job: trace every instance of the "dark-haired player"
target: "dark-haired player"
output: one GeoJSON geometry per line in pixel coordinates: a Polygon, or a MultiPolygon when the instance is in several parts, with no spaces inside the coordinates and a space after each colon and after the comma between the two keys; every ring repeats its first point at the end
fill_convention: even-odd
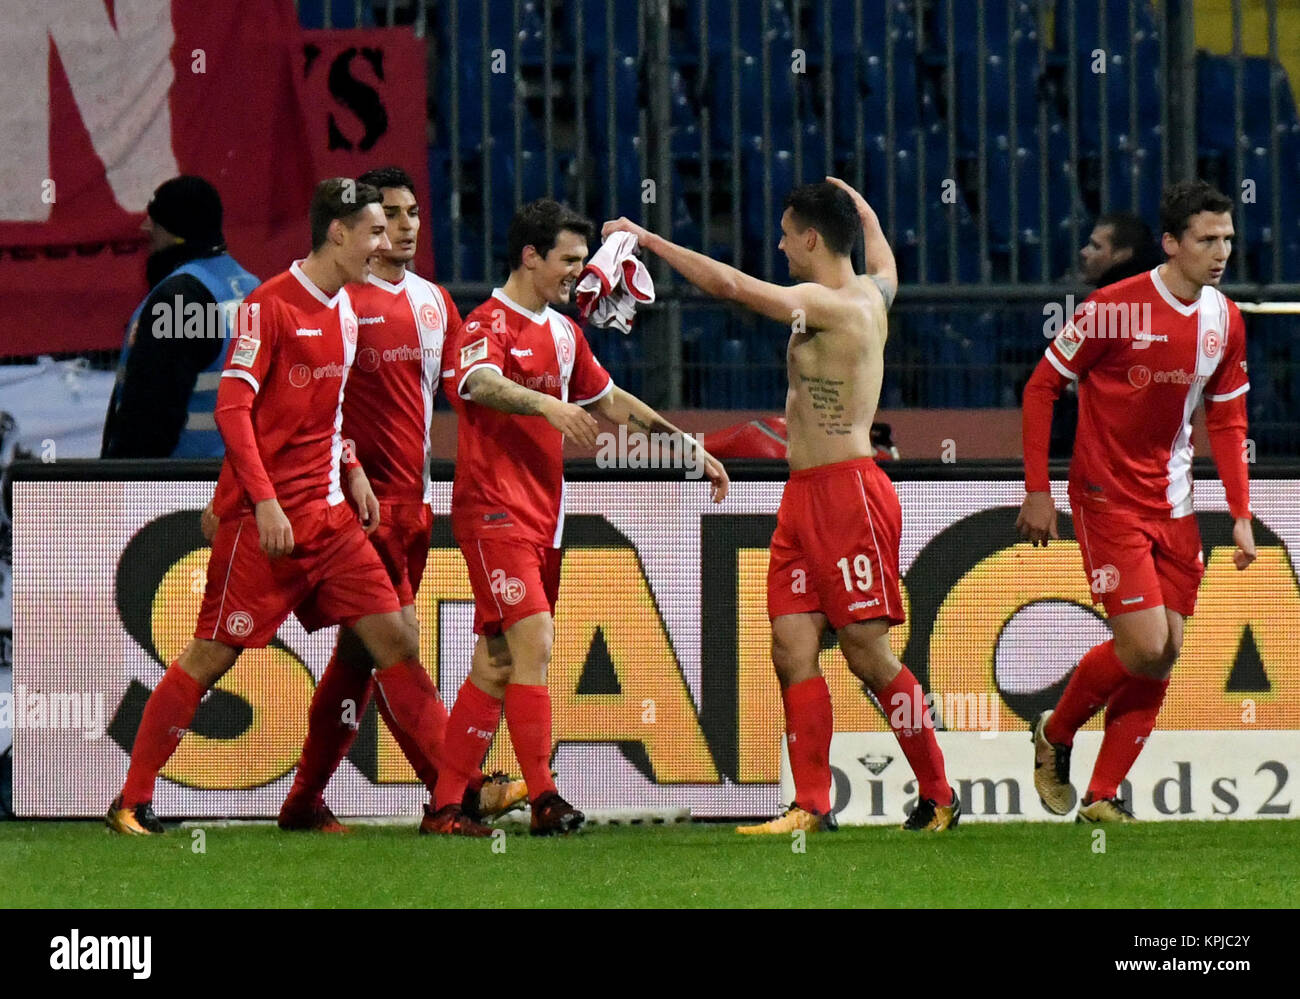
{"type": "Polygon", "coordinates": [[[1093,292],[1055,339],[1024,390],[1023,441],[1027,492],[1016,526],[1035,546],[1058,536],[1049,480],[1047,435],[1054,401],[1068,381],[1078,381],[1080,420],[1069,476],[1069,497],[1075,530],[1095,603],[1103,604],[1114,637],[1085,653],[1054,710],[1041,713],[1033,727],[1036,788],[1047,810],[1064,816],[1075,804],[1068,766],[1074,735],[1099,709],[1106,707],[1104,737],[1077,821],[1134,821],[1132,814],[1116,793],[1154,727],[1183,638],[1185,618],[1192,614],[1205,565],[1192,500],[1192,414],[1204,396],[1210,443],[1234,522],[1235,566],[1242,570],[1255,559],[1245,454],[1247,375],[1244,323],[1237,307],[1217,290],[1232,248],[1232,201],[1202,181],[1182,181],[1165,190],[1161,203],[1162,246],[1168,260],[1156,268],[1093,292]]]}
{"type": "MultiPolygon", "coordinates": [[[[689,439],[643,402],[618,387],[596,359],[579,325],[552,308],[569,302],[587,255],[592,223],[551,199],[540,199],[519,209],[508,230],[509,279],[466,318],[453,351],[449,345],[447,394],[459,412],[457,459],[452,501],[452,530],[465,558],[475,598],[475,631],[478,635],[470,673],[452,708],[429,831],[458,835],[489,835],[490,831],[461,812],[466,780],[476,774],[504,713],[531,799],[533,835],[568,833],[581,827],[585,817],[558,794],[549,766],[552,749],[551,706],[546,680],[554,635],[553,614],[559,586],[564,508],[563,443],[566,436],[587,447],[595,446],[596,421],[582,407],[592,407],[609,421],[644,432],[676,434],[686,447],[689,439]]],[[[705,453],[702,462],[716,503],[725,496],[729,481],[721,465],[705,453]]]]}
{"type": "Polygon", "coordinates": [[[830,693],[817,662],[826,625],[834,628],[850,668],[876,695],[919,782],[919,800],[903,828],[942,831],[957,825],[961,807],[947,780],[942,756],[918,681],[890,650],[888,628],[904,621],[898,568],[901,507],[891,482],[874,463],[870,431],[881,390],[888,310],[898,287],[895,261],[872,208],[849,186],[832,178],[794,189],[786,199],[779,247],[787,256],[791,275],[804,283],[787,287],[765,282],[652,234],[623,218],[606,224],[603,234],[625,230],[703,291],[793,327],[787,351],[789,386],[786,402],[790,480],[784,492],[772,541],[767,586],[773,662],[782,689],[789,756],[796,789],[795,801],[775,820],[737,830],[756,834],[833,829],[829,751],[833,727],[830,693]],[[865,238],[866,277],[854,274],[850,255],[859,230],[865,238]]]}
{"type": "MultiPolygon", "coordinates": [[[[366,282],[347,287],[359,326],[356,360],[349,374],[343,406],[344,457],[363,466],[379,503],[380,523],[370,536],[396,590],[406,626],[419,637],[414,604],[429,553],[432,487],[428,472],[431,423],[445,338],[454,338],[462,319],[448,291],[407,269],[415,255],[421,220],[411,176],[398,167],[384,167],[363,173],[357,181],[380,190],[390,246],[373,260],[366,282]]],[[[341,627],[331,658],[312,698],[307,736],[292,787],[278,815],[281,829],[344,832],[323,800],[325,786],[356,737],[356,725],[371,700],[373,659],[353,630],[341,627]]],[[[497,815],[524,802],[525,783],[474,775],[465,808],[473,816],[497,815]]],[[[388,703],[380,697],[377,708],[432,799],[438,772],[438,761],[427,757],[394,720],[388,703]]],[[[446,722],[446,708],[438,700],[434,721],[437,746],[440,751],[446,722]]]]}
{"type": "Polygon", "coordinates": [[[157,775],[189,727],[202,696],[232,667],[243,649],[265,647],[289,613],[297,611],[309,628],[339,622],[354,630],[376,663],[375,681],[406,736],[435,758],[438,694],[418,659],[418,643],[401,615],[401,606],[384,566],[365,533],[378,525],[380,509],[361,465],[341,468],[343,384],[356,351],[358,325],[345,285],[366,279],[372,257],[389,247],[379,190],[337,177],[318,184],[310,208],[312,252],[257,288],[246,301],[252,333],[233,342],[218,392],[215,417],[227,451],[212,504],[217,524],[195,636],[151,693],[136,734],[125,785],[106,816],[108,827],[120,833],[143,835],[163,832],[151,804],[157,775]]]}

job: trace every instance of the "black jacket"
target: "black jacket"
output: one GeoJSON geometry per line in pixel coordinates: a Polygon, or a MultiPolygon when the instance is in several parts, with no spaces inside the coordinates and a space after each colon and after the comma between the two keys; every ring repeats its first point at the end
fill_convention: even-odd
{"type": "Polygon", "coordinates": [[[189,400],[199,373],[209,366],[228,342],[220,337],[187,338],[183,337],[159,338],[150,334],[155,305],[161,304],[170,310],[179,296],[182,308],[196,302],[205,310],[216,301],[206,287],[190,274],[167,276],[190,261],[226,253],[225,246],[199,248],[181,244],[151,254],[147,264],[153,287],[140,314],[123,381],[114,388],[105,422],[101,458],[166,458],[175,450],[187,420],[189,400]]]}

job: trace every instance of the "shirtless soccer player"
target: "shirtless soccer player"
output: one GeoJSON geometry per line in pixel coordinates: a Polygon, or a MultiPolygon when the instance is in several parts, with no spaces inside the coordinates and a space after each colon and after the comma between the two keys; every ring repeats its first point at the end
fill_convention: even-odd
{"type": "Polygon", "coordinates": [[[379,505],[362,468],[340,469],[343,384],[356,352],[358,324],[345,284],[366,280],[370,258],[389,248],[379,190],[338,177],[318,184],[310,208],[312,252],[255,290],[244,307],[256,313],[256,332],[231,344],[214,413],[227,450],[212,506],[218,520],[195,636],[152,691],[137,731],[124,788],[107,813],[108,827],[120,833],[142,835],[163,832],[151,806],[156,778],[190,725],[202,696],[232,667],[243,649],[265,647],[292,611],[310,628],[339,622],[352,629],[376,663],[374,679],[404,735],[427,756],[436,759],[438,694],[418,659],[418,646],[383,563],[365,535],[379,524],[379,505]],[[345,489],[357,508],[345,502],[345,489]]]}
{"type": "MultiPolygon", "coordinates": [[[[454,340],[462,320],[448,292],[407,269],[414,256],[422,223],[411,177],[398,167],[387,167],[366,172],[357,180],[380,190],[390,247],[373,260],[367,282],[347,287],[359,326],[356,361],[349,373],[343,404],[344,466],[362,465],[379,502],[380,524],[369,536],[398,594],[404,623],[419,638],[414,603],[430,550],[432,485],[428,474],[431,413],[439,384],[444,340],[454,340]]],[[[372,693],[373,659],[354,631],[341,627],[333,654],[312,699],[307,736],[292,787],[278,815],[281,829],[344,832],[322,799],[324,788],[351,745],[372,693]]],[[[473,817],[495,816],[525,801],[525,782],[474,775],[464,806],[473,817]]],[[[377,708],[432,799],[436,784],[438,760],[427,758],[394,720],[388,703],[380,697],[377,708]]],[[[440,699],[433,722],[439,752],[447,715],[440,699]]]]}
{"type": "Polygon", "coordinates": [[[1201,180],[1175,183],[1164,192],[1161,205],[1162,246],[1168,261],[1151,270],[1102,288],[1090,295],[1051,345],[1026,386],[1023,399],[1023,444],[1027,492],[1016,526],[1035,546],[1058,536],[1048,473],[1048,440],[1054,401],[1069,380],[1078,382],[1079,424],[1069,475],[1069,502],[1093,601],[1104,605],[1113,638],[1088,651],[1077,665],[1055,709],[1039,715],[1033,727],[1036,788],[1047,810],[1064,816],[1076,803],[1068,767],[1075,732],[1105,706],[1104,736],[1087,791],[1076,817],[1078,822],[1135,821],[1117,792],[1154,727],[1204,570],[1200,536],[1193,511],[1191,416],[1203,397],[1211,447],[1233,519],[1234,563],[1240,571],[1256,558],[1245,460],[1247,368],[1242,315],[1217,289],[1231,251],[1232,201],[1201,180]]]}
{"type": "MultiPolygon", "coordinates": [[[[579,326],[551,307],[568,303],[586,257],[592,224],[551,199],[541,199],[519,209],[508,230],[509,279],[484,303],[467,315],[454,349],[449,341],[446,392],[458,411],[458,445],[452,501],[452,531],[465,558],[475,600],[475,645],[470,672],[452,708],[436,795],[437,812],[426,825],[428,831],[467,836],[489,836],[492,830],[466,816],[460,807],[467,779],[477,773],[504,711],[512,743],[529,789],[532,835],[564,834],[580,828],[585,817],[558,794],[550,769],[552,747],[551,709],[547,675],[554,635],[553,615],[559,587],[564,510],[563,445],[566,436],[585,447],[595,447],[597,423],[584,407],[635,431],[684,435],[643,402],[616,386],[596,359],[579,326]]],[[[701,457],[715,503],[725,496],[729,482],[722,466],[706,454],[701,457]]]]}
{"type": "Polygon", "coordinates": [[[924,702],[920,684],[889,648],[888,628],[904,620],[898,577],[901,508],[891,482],[874,463],[870,431],[882,383],[888,308],[898,288],[895,261],[873,210],[849,186],[830,178],[792,190],[781,219],[782,242],[791,274],[804,282],[788,288],[765,282],[652,234],[622,218],[606,224],[603,234],[626,230],[700,289],[794,328],[787,350],[789,383],[786,405],[791,475],[782,499],[772,543],[767,585],[773,663],[782,689],[788,746],[796,799],[776,820],[738,830],[748,834],[832,829],[829,752],[833,726],[830,694],[817,662],[826,625],[834,628],[850,669],[874,692],[919,783],[919,800],[903,828],[942,831],[956,826],[961,806],[948,783],[931,719],[912,709],[924,702]],[[864,236],[868,277],[854,275],[850,254],[860,228],[864,236]]]}

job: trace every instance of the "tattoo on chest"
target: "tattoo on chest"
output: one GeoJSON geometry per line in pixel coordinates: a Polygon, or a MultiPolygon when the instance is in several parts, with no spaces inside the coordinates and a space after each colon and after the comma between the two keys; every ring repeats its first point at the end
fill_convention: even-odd
{"type": "Polygon", "coordinates": [[[843,381],[820,377],[809,377],[800,375],[800,379],[806,395],[810,402],[818,426],[826,433],[837,436],[850,434],[852,430],[852,422],[850,417],[846,415],[841,393],[844,385],[843,381]]]}

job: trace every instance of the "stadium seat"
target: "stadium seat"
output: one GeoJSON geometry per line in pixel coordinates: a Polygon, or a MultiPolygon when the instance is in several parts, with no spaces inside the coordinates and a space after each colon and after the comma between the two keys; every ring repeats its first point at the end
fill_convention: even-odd
{"type": "Polygon", "coordinates": [[[1155,37],[1158,24],[1150,0],[1104,0],[1106,21],[1106,37],[1103,44],[1100,32],[1100,19],[1102,3],[1097,0],[1055,0],[1053,16],[1057,51],[1066,52],[1070,43],[1069,19],[1072,8],[1074,14],[1076,50],[1082,55],[1100,47],[1112,52],[1127,52],[1130,38],[1139,37],[1155,37]],[[1135,12],[1135,27],[1131,31],[1129,23],[1130,7],[1135,12]]]}
{"type": "MultiPolygon", "coordinates": [[[[792,30],[788,12],[781,0],[704,0],[707,4],[707,21],[708,37],[706,43],[711,56],[728,56],[734,49],[759,57],[763,44],[761,3],[767,4],[768,18],[767,43],[774,59],[779,56],[788,69],[792,44],[792,30]],[[738,40],[734,45],[731,31],[731,17],[733,1],[738,9],[738,40]]],[[[698,52],[701,44],[699,15],[697,3],[687,5],[686,33],[692,53],[698,52]]]]}
{"type": "MultiPolygon", "coordinates": [[[[727,57],[714,60],[710,63],[709,105],[711,113],[711,141],[715,155],[724,158],[730,155],[732,136],[732,58],[727,57]]],[[[763,136],[763,86],[761,61],[755,56],[737,52],[735,58],[739,81],[739,106],[740,132],[742,144],[751,138],[763,136]]],[[[780,71],[769,75],[769,124],[772,145],[788,149],[791,143],[793,111],[793,81],[790,72],[780,71]]]]}
{"type": "Polygon", "coordinates": [[[683,368],[683,403],[690,407],[721,408],[717,401],[723,390],[719,387],[716,366],[722,361],[722,344],[728,338],[729,312],[723,305],[706,306],[683,306],[680,312],[683,368]]]}
{"type": "Polygon", "coordinates": [[[582,47],[589,62],[603,61],[612,41],[612,48],[617,56],[639,56],[638,25],[639,12],[637,4],[613,3],[613,19],[607,24],[608,5],[605,0],[570,0],[563,4],[566,36],[577,50],[579,12],[582,19],[582,47]]]}
{"type": "Polygon", "coordinates": [[[766,156],[764,147],[759,137],[752,137],[746,145],[743,155],[745,185],[743,201],[743,226],[746,240],[757,249],[758,260],[763,258],[765,245],[770,241],[773,249],[780,238],[779,219],[784,198],[794,185],[793,154],[787,149],[772,150],[766,156]],[[764,197],[764,170],[770,160],[771,196],[770,211],[764,197]]]}
{"type": "Polygon", "coordinates": [[[981,4],[971,3],[966,0],[938,0],[933,11],[934,36],[937,48],[946,52],[948,33],[948,12],[951,7],[954,25],[953,42],[955,52],[977,53],[979,46],[978,21],[979,7],[983,7],[986,52],[1004,54],[1016,35],[1023,37],[1036,34],[1037,24],[1033,6],[1025,0],[1016,0],[1012,11],[1003,0],[981,4]]]}
{"type": "Polygon", "coordinates": [[[325,14],[327,5],[330,13],[329,27],[337,29],[348,29],[375,26],[375,21],[369,4],[362,4],[361,17],[358,21],[356,5],[352,0],[299,0],[298,9],[298,17],[300,26],[307,29],[320,29],[326,27],[325,14]]]}
{"type": "Polygon", "coordinates": [[[1130,142],[1128,136],[1122,134],[1115,136],[1109,159],[1109,192],[1102,192],[1102,204],[1111,210],[1132,210],[1134,188],[1138,197],[1136,213],[1153,224],[1158,217],[1161,187],[1160,166],[1161,137],[1157,127],[1145,133],[1137,144],[1130,142]]]}
{"type": "MultiPolygon", "coordinates": [[[[912,4],[906,0],[824,0],[829,4],[831,29],[830,44],[835,56],[868,52],[883,55],[886,47],[886,15],[889,8],[889,27],[896,60],[914,57],[916,44],[915,23],[911,15],[912,4]],[[862,36],[860,46],[855,28],[858,9],[862,18],[862,36]]],[[[823,15],[819,5],[814,5],[809,45],[811,50],[822,51],[825,41],[823,15]]]]}

